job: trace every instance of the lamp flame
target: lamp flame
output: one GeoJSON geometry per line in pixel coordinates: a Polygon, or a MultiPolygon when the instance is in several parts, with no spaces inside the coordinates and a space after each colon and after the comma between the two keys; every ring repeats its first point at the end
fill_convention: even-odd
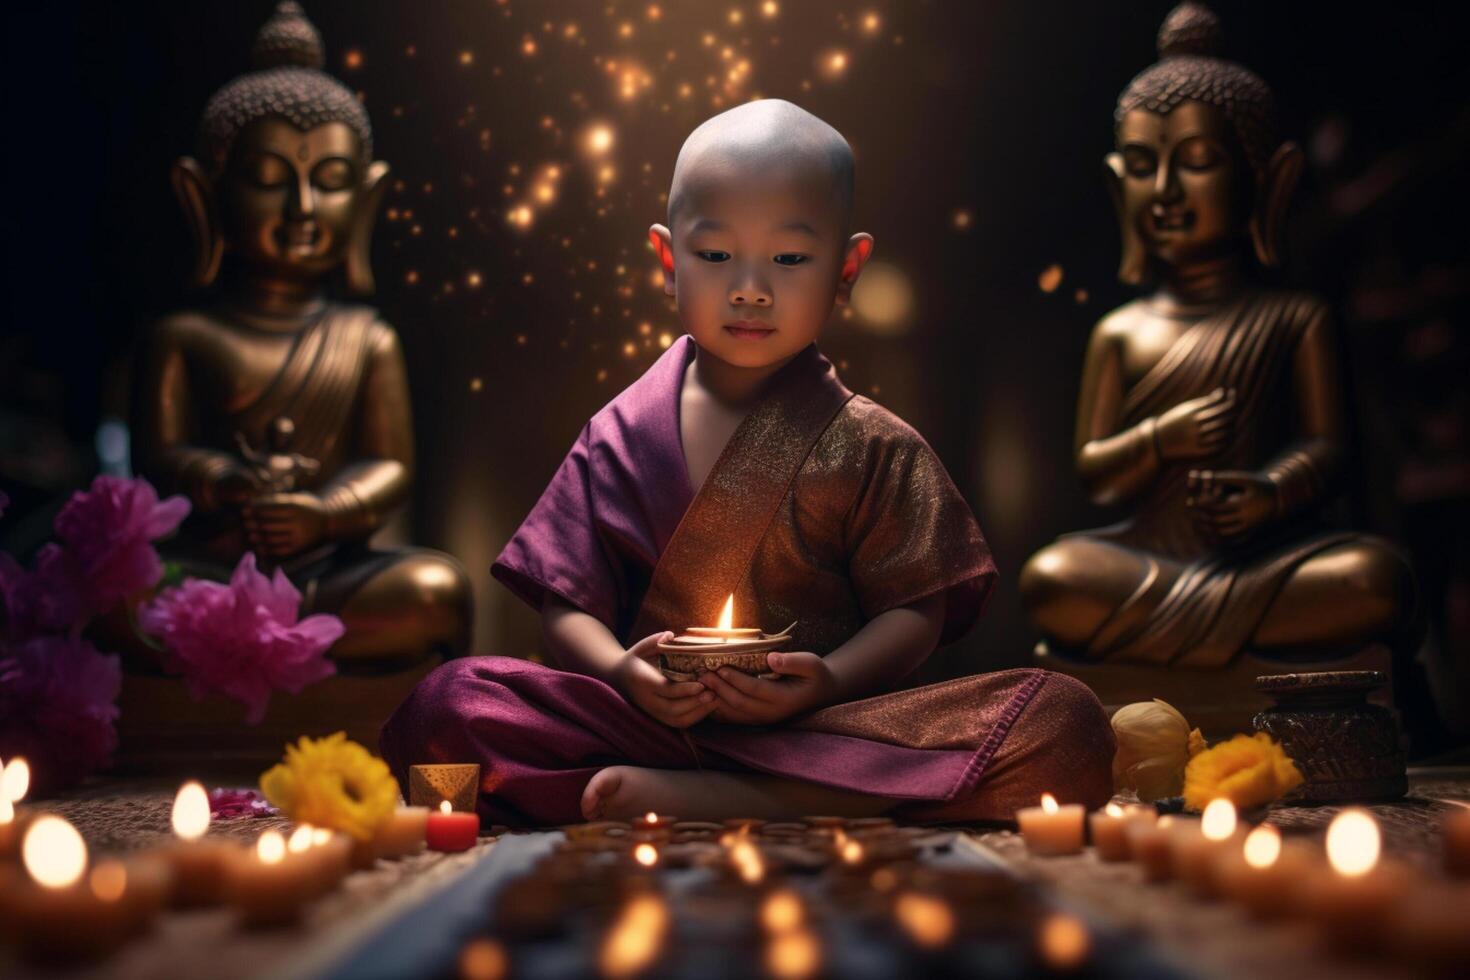
{"type": "Polygon", "coordinates": [[[1106,806],[1104,810],[1107,816],[1114,818],[1121,818],[1124,814],[1124,810],[1115,803],[1109,802],[1106,806]]]}
{"type": "Polygon", "coordinates": [[[1381,836],[1376,821],[1367,812],[1360,809],[1347,809],[1337,815],[1329,826],[1326,837],[1326,848],[1329,861],[1336,872],[1348,877],[1356,877],[1368,873],[1377,863],[1381,848],[1381,836]]]}
{"type": "Polygon", "coordinates": [[[645,971],[656,960],[669,925],[669,913],[664,901],[655,894],[642,894],[631,899],[609,931],[600,950],[599,965],[604,976],[615,979],[635,976],[645,971]]]}
{"type": "Polygon", "coordinates": [[[659,858],[658,851],[652,844],[646,843],[641,843],[634,850],[634,858],[641,865],[647,867],[651,867],[657,863],[659,858]]]}
{"type": "Polygon", "coordinates": [[[1059,811],[1059,806],[1055,797],[1049,793],[1044,793],[1041,798],[1041,807],[1045,813],[1055,813],[1059,811]]]}
{"type": "Polygon", "coordinates": [[[286,842],[280,833],[274,830],[270,830],[263,833],[257,841],[256,851],[259,861],[263,864],[272,865],[280,863],[284,859],[286,852],[286,842]]]}
{"type": "Polygon", "coordinates": [[[48,888],[66,888],[78,881],[86,869],[87,857],[85,842],[73,826],[63,818],[52,815],[44,815],[37,818],[27,832],[22,843],[23,861],[27,871],[36,882],[48,888]]]}
{"type": "Polygon", "coordinates": [[[296,854],[303,853],[312,847],[314,842],[314,830],[310,824],[302,824],[294,830],[287,842],[287,848],[290,853],[296,854]]]}
{"type": "Polygon", "coordinates": [[[0,795],[12,803],[18,803],[24,798],[29,788],[30,776],[30,770],[27,761],[22,757],[16,757],[3,766],[3,773],[0,773],[0,795]]]}
{"type": "Polygon", "coordinates": [[[1236,810],[1232,802],[1227,799],[1219,798],[1210,802],[1204,811],[1201,823],[1201,832],[1206,839],[1213,841],[1224,841],[1235,833],[1237,822],[1236,810]]]}
{"type": "Polygon", "coordinates": [[[732,629],[733,623],[733,592],[727,599],[719,618],[718,623],[718,628],[724,630],[732,629]]]}
{"type": "Polygon", "coordinates": [[[1272,826],[1264,824],[1257,827],[1246,837],[1243,847],[1243,858],[1250,867],[1258,870],[1271,867],[1279,858],[1282,846],[1280,833],[1272,826]]]}
{"type": "Polygon", "coordinates": [[[173,830],[178,837],[185,840],[196,840],[205,834],[209,826],[211,818],[208,796],[202,784],[197,781],[188,781],[179,788],[173,805],[171,820],[173,830]]]}
{"type": "Polygon", "coordinates": [[[442,800],[439,809],[441,813],[447,814],[452,812],[452,807],[450,801],[446,800],[442,800]]]}

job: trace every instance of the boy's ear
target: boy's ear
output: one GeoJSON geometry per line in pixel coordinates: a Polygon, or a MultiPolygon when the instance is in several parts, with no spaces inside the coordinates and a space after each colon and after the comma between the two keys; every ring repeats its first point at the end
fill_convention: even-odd
{"type": "Polygon", "coordinates": [[[848,241],[839,280],[836,298],[836,303],[843,304],[848,303],[853,288],[864,266],[873,252],[874,240],[868,233],[855,233],[848,241]]]}
{"type": "Polygon", "coordinates": [[[667,227],[661,224],[656,223],[650,226],[648,234],[650,243],[657,255],[663,272],[665,295],[675,296],[675,274],[670,231],[667,227]]]}

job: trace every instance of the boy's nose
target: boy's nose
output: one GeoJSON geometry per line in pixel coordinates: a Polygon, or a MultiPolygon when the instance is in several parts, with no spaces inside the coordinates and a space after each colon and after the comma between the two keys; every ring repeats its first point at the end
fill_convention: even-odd
{"type": "Polygon", "coordinates": [[[729,294],[729,302],[733,305],[744,305],[748,304],[760,307],[771,306],[773,298],[771,292],[765,284],[753,280],[734,285],[729,294]]]}

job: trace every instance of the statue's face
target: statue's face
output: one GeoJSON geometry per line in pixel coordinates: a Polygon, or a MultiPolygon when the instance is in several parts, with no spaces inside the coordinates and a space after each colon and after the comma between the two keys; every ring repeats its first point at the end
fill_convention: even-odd
{"type": "Polygon", "coordinates": [[[1238,248],[1247,229],[1249,196],[1241,192],[1249,186],[1250,174],[1235,151],[1235,136],[1229,121],[1218,107],[1188,99],[1165,115],[1138,108],[1127,112],[1117,128],[1117,148],[1123,164],[1122,189],[1123,219],[1141,239],[1151,257],[1172,266],[1225,254],[1238,248]]]}
{"type": "Polygon", "coordinates": [[[363,175],[362,144],[355,132],[343,122],[329,122],[303,132],[281,117],[266,117],[250,124],[237,135],[217,190],[225,240],[229,248],[249,265],[292,277],[313,278],[333,270],[344,260],[350,232],[360,204],[363,175]]]}

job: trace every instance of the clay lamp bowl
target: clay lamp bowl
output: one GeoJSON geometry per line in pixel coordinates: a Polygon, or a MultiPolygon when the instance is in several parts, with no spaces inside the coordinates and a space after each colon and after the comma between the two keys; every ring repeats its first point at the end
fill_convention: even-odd
{"type": "Polygon", "coordinates": [[[755,676],[768,672],[766,654],[784,646],[790,641],[795,622],[777,634],[767,634],[757,628],[733,628],[733,594],[727,602],[716,627],[689,627],[685,632],[658,644],[657,648],[662,657],[664,674],[675,680],[691,680],[701,673],[723,667],[730,667],[755,676]]]}

